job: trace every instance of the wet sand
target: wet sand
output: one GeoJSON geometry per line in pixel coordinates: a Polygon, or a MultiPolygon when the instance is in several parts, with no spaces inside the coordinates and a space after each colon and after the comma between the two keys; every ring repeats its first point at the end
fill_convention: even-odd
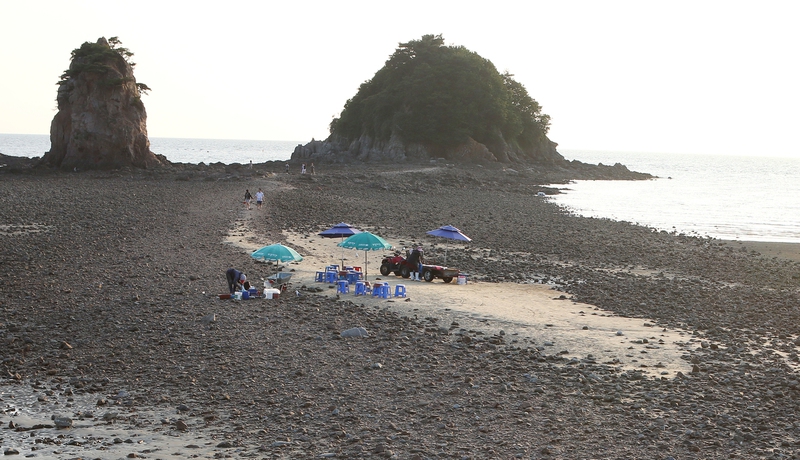
{"type": "Polygon", "coordinates": [[[770,242],[740,241],[728,241],[728,245],[738,250],[754,251],[767,258],[777,258],[796,262],[800,262],[800,244],[796,243],[770,242]]]}

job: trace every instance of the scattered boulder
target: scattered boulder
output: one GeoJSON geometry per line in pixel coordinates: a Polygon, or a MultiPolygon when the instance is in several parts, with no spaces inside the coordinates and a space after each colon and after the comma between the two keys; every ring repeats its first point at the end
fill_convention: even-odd
{"type": "Polygon", "coordinates": [[[357,337],[368,337],[369,335],[366,329],[362,327],[354,327],[341,332],[340,336],[344,338],[357,337]]]}

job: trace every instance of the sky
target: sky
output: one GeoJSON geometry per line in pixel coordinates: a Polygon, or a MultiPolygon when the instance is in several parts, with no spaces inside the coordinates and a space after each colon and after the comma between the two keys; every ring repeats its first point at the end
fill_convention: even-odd
{"type": "Polygon", "coordinates": [[[0,134],[47,134],[56,110],[56,82],[69,65],[71,51],[100,37],[117,36],[133,54],[135,79],[153,89],[143,100],[148,114],[147,125],[149,137],[307,141],[328,137],[328,126],[363,82],[371,79],[400,44],[430,34],[442,34],[447,45],[463,46],[489,60],[502,72],[510,71],[551,118],[550,139],[559,144],[559,149],[776,156],[800,157],[800,141],[795,133],[800,123],[800,26],[800,1],[612,1],[472,1],[256,1],[197,2],[139,0],[135,2],[0,0],[0,134]]]}

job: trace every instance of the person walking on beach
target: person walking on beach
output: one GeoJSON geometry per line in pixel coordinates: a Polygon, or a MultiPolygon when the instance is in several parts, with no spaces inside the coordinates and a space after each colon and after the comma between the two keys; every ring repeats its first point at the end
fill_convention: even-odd
{"type": "Polygon", "coordinates": [[[261,209],[264,198],[264,194],[261,188],[259,188],[255,196],[256,197],[257,209],[261,209]]]}
{"type": "Polygon", "coordinates": [[[234,292],[242,290],[245,288],[244,283],[248,282],[246,276],[244,273],[233,268],[229,268],[226,272],[226,277],[230,294],[234,294],[234,292]]]}
{"type": "Polygon", "coordinates": [[[248,189],[247,188],[244,197],[244,203],[248,210],[250,210],[251,206],[252,196],[248,189]]]}

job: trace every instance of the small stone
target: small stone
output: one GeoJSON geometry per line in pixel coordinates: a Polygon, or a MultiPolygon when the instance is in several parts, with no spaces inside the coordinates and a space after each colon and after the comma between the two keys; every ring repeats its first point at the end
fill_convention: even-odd
{"type": "Polygon", "coordinates": [[[67,417],[60,416],[56,416],[53,418],[53,422],[56,427],[61,429],[65,428],[69,428],[72,426],[73,422],[71,418],[67,417]]]}
{"type": "Polygon", "coordinates": [[[200,322],[204,324],[205,325],[216,322],[216,314],[212,313],[201,318],[200,322]]]}
{"type": "Polygon", "coordinates": [[[175,428],[180,431],[186,431],[188,430],[188,426],[187,425],[184,421],[180,420],[178,420],[175,424],[175,428]]]}

